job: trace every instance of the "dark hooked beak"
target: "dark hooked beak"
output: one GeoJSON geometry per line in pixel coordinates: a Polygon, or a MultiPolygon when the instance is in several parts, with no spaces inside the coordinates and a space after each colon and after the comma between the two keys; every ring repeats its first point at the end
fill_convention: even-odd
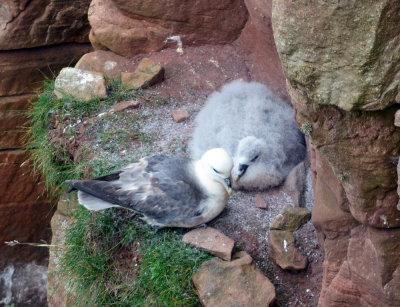
{"type": "Polygon", "coordinates": [[[238,169],[239,173],[238,171],[238,179],[242,177],[245,173],[249,165],[245,164],[239,164],[238,169]]]}
{"type": "Polygon", "coordinates": [[[230,179],[229,178],[225,178],[224,181],[225,182],[227,191],[230,196],[232,194],[231,183],[230,179]]]}

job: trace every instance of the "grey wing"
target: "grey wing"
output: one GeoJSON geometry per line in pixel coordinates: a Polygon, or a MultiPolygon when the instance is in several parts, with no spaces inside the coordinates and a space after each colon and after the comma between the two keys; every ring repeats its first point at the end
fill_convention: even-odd
{"type": "MultiPolygon", "coordinates": [[[[131,196],[133,209],[160,223],[167,225],[171,222],[196,216],[200,214],[198,207],[204,197],[202,191],[198,186],[192,175],[188,166],[189,162],[186,158],[163,156],[154,156],[145,160],[143,166],[142,175],[138,175],[137,171],[133,172],[130,170],[121,175],[121,182],[127,181],[137,182],[133,185],[137,187],[131,196]]],[[[128,186],[124,182],[123,186],[128,186]]]]}
{"type": "Polygon", "coordinates": [[[183,224],[185,220],[201,215],[201,211],[199,208],[202,198],[196,196],[192,186],[182,181],[176,181],[174,182],[164,183],[157,186],[154,186],[153,193],[147,194],[145,198],[137,199],[134,205],[135,210],[145,215],[158,223],[168,226],[169,225],[174,225],[183,224]]]}

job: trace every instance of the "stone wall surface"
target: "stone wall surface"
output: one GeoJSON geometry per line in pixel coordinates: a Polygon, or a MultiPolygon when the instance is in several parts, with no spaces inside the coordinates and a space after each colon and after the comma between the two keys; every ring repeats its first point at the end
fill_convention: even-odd
{"type": "Polygon", "coordinates": [[[53,45],[58,44],[75,42],[76,43],[86,43],[89,31],[87,13],[89,0],[62,1],[56,0],[43,0],[39,1],[21,0],[2,0],[0,4],[0,50],[11,50],[53,45]]]}
{"type": "Polygon", "coordinates": [[[287,83],[287,88],[296,112],[297,123],[308,136],[311,144],[311,157],[315,198],[312,220],[319,233],[319,239],[325,253],[322,291],[319,302],[319,306],[398,306],[400,302],[400,243],[400,212],[395,208],[398,202],[396,165],[399,154],[400,132],[394,125],[394,116],[398,99],[399,53],[400,43],[399,39],[400,3],[391,1],[275,1],[273,3],[273,23],[275,39],[287,83]]]}
{"type": "Polygon", "coordinates": [[[337,106],[345,110],[381,110],[400,100],[399,90],[400,72],[400,30],[398,26],[400,6],[399,1],[381,0],[315,1],[302,0],[298,1],[283,0],[279,3],[275,0],[274,13],[274,26],[277,49],[280,54],[286,76],[293,87],[300,91],[304,91],[311,100],[317,103],[337,106]]]}
{"type": "Polygon", "coordinates": [[[6,263],[36,261],[44,264],[47,253],[46,249],[27,246],[11,247],[4,245],[5,241],[17,240],[21,242],[39,242],[43,239],[48,240],[50,235],[49,226],[52,210],[48,200],[42,196],[43,188],[39,181],[31,175],[29,163],[24,148],[27,117],[26,113],[36,92],[41,88],[44,76],[50,77],[63,67],[73,64],[85,53],[93,49],[88,42],[89,24],[86,16],[89,5],[89,0],[71,1],[59,1],[51,0],[39,1],[17,0],[12,1],[6,0],[0,2],[0,191],[0,268],[6,263]]]}
{"type": "Polygon", "coordinates": [[[248,20],[239,37],[235,42],[243,51],[242,56],[244,60],[248,63],[248,68],[253,80],[259,82],[266,84],[273,91],[283,99],[289,101],[285,86],[285,78],[282,72],[282,68],[276,48],[273,35],[271,18],[272,4],[272,0],[245,0],[245,4],[248,9],[249,15],[248,20]]]}
{"type": "MultiPolygon", "coordinates": [[[[92,0],[88,14],[91,26],[90,39],[95,49],[110,50],[119,55],[132,56],[137,54],[161,50],[167,46],[166,39],[171,36],[179,35],[184,45],[219,44],[232,42],[238,37],[248,17],[247,10],[242,0],[225,0],[221,1],[193,0],[186,1],[172,0],[163,1],[153,0],[148,1],[118,0],[92,0]]],[[[174,41],[172,46],[177,46],[174,41]]]]}

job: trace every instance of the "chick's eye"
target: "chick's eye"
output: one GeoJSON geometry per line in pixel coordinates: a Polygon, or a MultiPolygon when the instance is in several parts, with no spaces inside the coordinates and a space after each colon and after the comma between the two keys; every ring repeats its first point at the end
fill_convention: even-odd
{"type": "Polygon", "coordinates": [[[219,172],[214,168],[213,167],[214,172],[216,172],[217,174],[221,173],[219,172]]]}
{"type": "Polygon", "coordinates": [[[252,162],[254,162],[259,156],[258,155],[254,157],[251,161],[252,162]]]}

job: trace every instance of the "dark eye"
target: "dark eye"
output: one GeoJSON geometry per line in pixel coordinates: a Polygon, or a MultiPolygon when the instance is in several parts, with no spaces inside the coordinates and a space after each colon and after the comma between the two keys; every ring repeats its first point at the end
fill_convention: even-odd
{"type": "Polygon", "coordinates": [[[260,156],[258,155],[254,157],[251,161],[252,162],[253,162],[260,156]]]}
{"type": "Polygon", "coordinates": [[[219,172],[214,168],[212,169],[218,174],[220,174],[220,172],[219,172]]]}

